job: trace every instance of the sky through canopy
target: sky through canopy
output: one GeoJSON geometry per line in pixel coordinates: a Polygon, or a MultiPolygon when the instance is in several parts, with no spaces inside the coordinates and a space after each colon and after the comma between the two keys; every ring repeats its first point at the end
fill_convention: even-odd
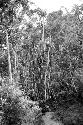
{"type": "MultiPolygon", "coordinates": [[[[60,9],[62,5],[63,6],[65,7],[69,10],[67,11],[70,11],[74,5],[75,4],[79,5],[83,3],[83,0],[32,0],[32,2],[33,2],[39,7],[44,10],[48,10],[46,11],[49,12],[55,11],[60,9]]],[[[62,6],[63,10],[64,10],[64,9],[62,6]]]]}

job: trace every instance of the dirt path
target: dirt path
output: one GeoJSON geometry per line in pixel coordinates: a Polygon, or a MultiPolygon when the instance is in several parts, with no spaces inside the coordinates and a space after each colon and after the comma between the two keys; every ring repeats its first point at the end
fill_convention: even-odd
{"type": "Polygon", "coordinates": [[[64,125],[62,123],[56,120],[57,121],[55,121],[51,119],[52,117],[52,112],[48,112],[41,118],[43,118],[45,125],[64,125]]]}

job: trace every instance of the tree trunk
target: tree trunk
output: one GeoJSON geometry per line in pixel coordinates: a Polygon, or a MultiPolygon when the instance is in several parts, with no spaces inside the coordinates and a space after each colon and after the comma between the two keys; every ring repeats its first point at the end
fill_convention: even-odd
{"type": "Polygon", "coordinates": [[[16,73],[17,63],[17,56],[15,51],[14,50],[15,62],[15,71],[16,73]]]}
{"type": "Polygon", "coordinates": [[[46,79],[47,75],[47,71],[46,69],[45,76],[44,84],[45,86],[45,101],[47,98],[47,90],[46,92],[47,88],[46,83],[47,79],[46,81],[47,77],[46,79]]]}
{"type": "Polygon", "coordinates": [[[42,39],[43,44],[44,42],[44,15],[43,17],[43,30],[42,39]]]}
{"type": "MultiPolygon", "coordinates": [[[[47,71],[46,69],[45,76],[44,83],[45,89],[45,93],[44,97],[45,95],[45,99],[46,101],[47,94],[46,87],[47,89],[46,83],[47,71]]],[[[44,41],[45,43],[44,38],[44,15],[43,17],[43,27],[42,40],[43,46],[45,49],[45,45],[44,47],[45,44],[44,41]]]]}
{"type": "Polygon", "coordinates": [[[8,58],[9,70],[9,74],[10,80],[10,84],[12,84],[12,77],[11,64],[10,53],[9,46],[8,33],[6,29],[6,40],[8,53],[8,58]]]}
{"type": "MultiPolygon", "coordinates": [[[[48,75],[48,82],[47,86],[48,92],[47,90],[48,94],[47,92],[47,98],[49,98],[49,87],[50,75],[50,69],[49,65],[50,61],[50,46],[49,46],[48,51],[48,59],[47,63],[48,75]]],[[[50,35],[49,45],[52,44],[51,43],[51,37],[50,35]]]]}

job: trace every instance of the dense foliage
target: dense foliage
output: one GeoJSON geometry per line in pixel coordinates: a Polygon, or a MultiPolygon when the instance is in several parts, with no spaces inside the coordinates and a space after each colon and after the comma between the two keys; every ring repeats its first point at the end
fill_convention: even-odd
{"type": "MultiPolygon", "coordinates": [[[[64,108],[68,108],[74,104],[83,105],[83,14],[82,16],[83,10],[83,5],[75,6],[70,13],[66,12],[65,16],[62,10],[50,13],[48,15],[39,8],[31,9],[31,5],[33,5],[33,3],[27,0],[1,0],[0,3],[0,76],[0,83],[1,89],[0,87],[1,104],[5,97],[5,102],[3,108],[3,118],[4,124],[9,124],[17,119],[16,122],[19,121],[18,124],[21,124],[22,121],[19,115],[24,111],[24,108],[21,112],[20,105],[22,106],[24,104],[18,104],[21,97],[30,98],[25,101],[26,105],[28,105],[27,100],[37,101],[42,112],[44,113],[48,111],[54,111],[59,106],[64,108]],[[10,111],[12,115],[7,118],[6,116],[10,115],[10,111]],[[20,98],[20,92],[23,93],[20,98]],[[12,96],[10,98],[10,92],[12,96]],[[18,99],[16,98],[19,94],[18,99]]],[[[31,107],[27,110],[26,117],[29,113],[29,119],[32,115],[33,120],[37,113],[33,113],[35,109],[31,107]]],[[[29,120],[33,121],[32,119],[29,120]]]]}

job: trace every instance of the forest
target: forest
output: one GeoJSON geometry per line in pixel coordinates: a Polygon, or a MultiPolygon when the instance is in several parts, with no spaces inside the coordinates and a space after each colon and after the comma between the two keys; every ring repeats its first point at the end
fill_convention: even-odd
{"type": "Polygon", "coordinates": [[[75,5],[69,13],[65,7],[66,13],[65,15],[62,9],[48,13],[42,9],[38,8],[33,9],[32,7],[34,3],[28,0],[0,0],[0,125],[83,125],[83,4],[79,5],[81,6],[75,5]],[[51,114],[51,121],[55,121],[52,123],[45,123],[46,113],[51,114]]]}

